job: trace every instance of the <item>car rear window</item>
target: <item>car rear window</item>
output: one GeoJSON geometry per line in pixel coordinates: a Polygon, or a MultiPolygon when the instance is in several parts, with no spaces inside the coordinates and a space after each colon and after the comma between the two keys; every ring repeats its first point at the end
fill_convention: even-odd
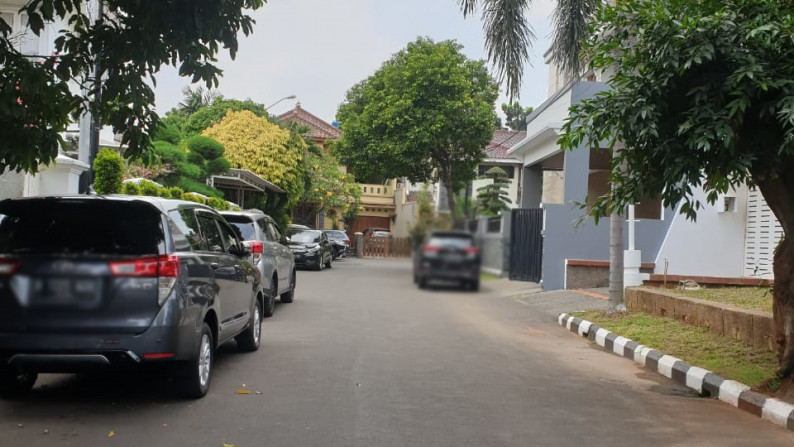
{"type": "Polygon", "coordinates": [[[255,224],[251,219],[245,216],[235,215],[223,215],[224,219],[238,232],[238,236],[242,241],[257,240],[255,224]]]}
{"type": "Polygon", "coordinates": [[[164,239],[161,213],[149,203],[105,200],[43,200],[8,201],[0,204],[0,252],[7,254],[112,254],[132,255],[153,254],[164,252],[164,239]]]}
{"type": "Polygon", "coordinates": [[[347,237],[345,233],[341,231],[327,231],[326,233],[329,238],[332,239],[346,239],[347,237]]]}
{"type": "Polygon", "coordinates": [[[427,245],[441,247],[464,248],[470,247],[474,244],[472,238],[464,235],[459,236],[449,235],[441,235],[437,236],[431,236],[427,245]]]}
{"type": "Polygon", "coordinates": [[[304,243],[320,242],[320,237],[322,233],[318,231],[306,230],[301,232],[295,233],[290,237],[293,242],[304,243]]]}

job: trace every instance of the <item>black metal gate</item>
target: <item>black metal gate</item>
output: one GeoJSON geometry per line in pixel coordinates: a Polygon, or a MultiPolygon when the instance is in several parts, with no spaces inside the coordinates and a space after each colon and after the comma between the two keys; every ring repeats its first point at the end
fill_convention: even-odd
{"type": "Polygon", "coordinates": [[[510,263],[510,279],[515,280],[539,282],[542,276],[542,245],[543,209],[513,209],[511,217],[510,263]]]}

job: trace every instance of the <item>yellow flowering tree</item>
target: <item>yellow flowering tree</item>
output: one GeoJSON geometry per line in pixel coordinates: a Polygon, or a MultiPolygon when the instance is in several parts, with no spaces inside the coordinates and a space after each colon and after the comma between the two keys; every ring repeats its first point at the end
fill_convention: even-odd
{"type": "Polygon", "coordinates": [[[303,160],[306,144],[300,136],[246,110],[230,111],[218,123],[204,130],[202,134],[220,142],[225,148],[224,156],[230,163],[232,167],[249,170],[287,191],[281,209],[289,209],[295,205],[303,192],[303,160]]]}

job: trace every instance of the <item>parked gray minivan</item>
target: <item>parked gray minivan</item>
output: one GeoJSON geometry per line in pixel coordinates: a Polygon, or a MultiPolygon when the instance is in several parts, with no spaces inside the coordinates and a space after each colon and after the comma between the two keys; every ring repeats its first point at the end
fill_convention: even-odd
{"type": "Polygon", "coordinates": [[[185,397],[198,398],[207,394],[212,376],[215,348],[234,338],[241,350],[254,351],[259,347],[264,292],[258,272],[248,260],[249,253],[223,218],[211,208],[190,202],[150,197],[112,196],[79,196],[18,199],[0,201],[0,392],[4,397],[22,394],[32,389],[39,372],[79,372],[118,367],[167,364],[175,374],[177,388],[185,397]]]}
{"type": "Polygon", "coordinates": [[[271,217],[258,210],[248,210],[240,212],[224,211],[220,213],[238,232],[239,237],[248,246],[252,253],[252,261],[259,271],[261,276],[266,297],[263,312],[263,317],[269,317],[273,315],[275,306],[275,297],[280,296],[281,303],[291,303],[294,299],[296,280],[295,261],[285,236],[271,217]]]}

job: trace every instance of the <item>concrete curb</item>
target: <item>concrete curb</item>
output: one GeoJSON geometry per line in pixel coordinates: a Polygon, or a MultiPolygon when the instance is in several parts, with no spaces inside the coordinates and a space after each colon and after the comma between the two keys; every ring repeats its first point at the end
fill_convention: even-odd
{"type": "Polygon", "coordinates": [[[751,391],[749,386],[735,381],[725,379],[709,371],[689,364],[684,361],[615,334],[588,321],[574,317],[562,312],[558,317],[558,323],[573,332],[594,342],[605,349],[619,356],[630,359],[650,370],[658,373],[705,396],[711,396],[794,432],[794,405],[751,391]]]}

